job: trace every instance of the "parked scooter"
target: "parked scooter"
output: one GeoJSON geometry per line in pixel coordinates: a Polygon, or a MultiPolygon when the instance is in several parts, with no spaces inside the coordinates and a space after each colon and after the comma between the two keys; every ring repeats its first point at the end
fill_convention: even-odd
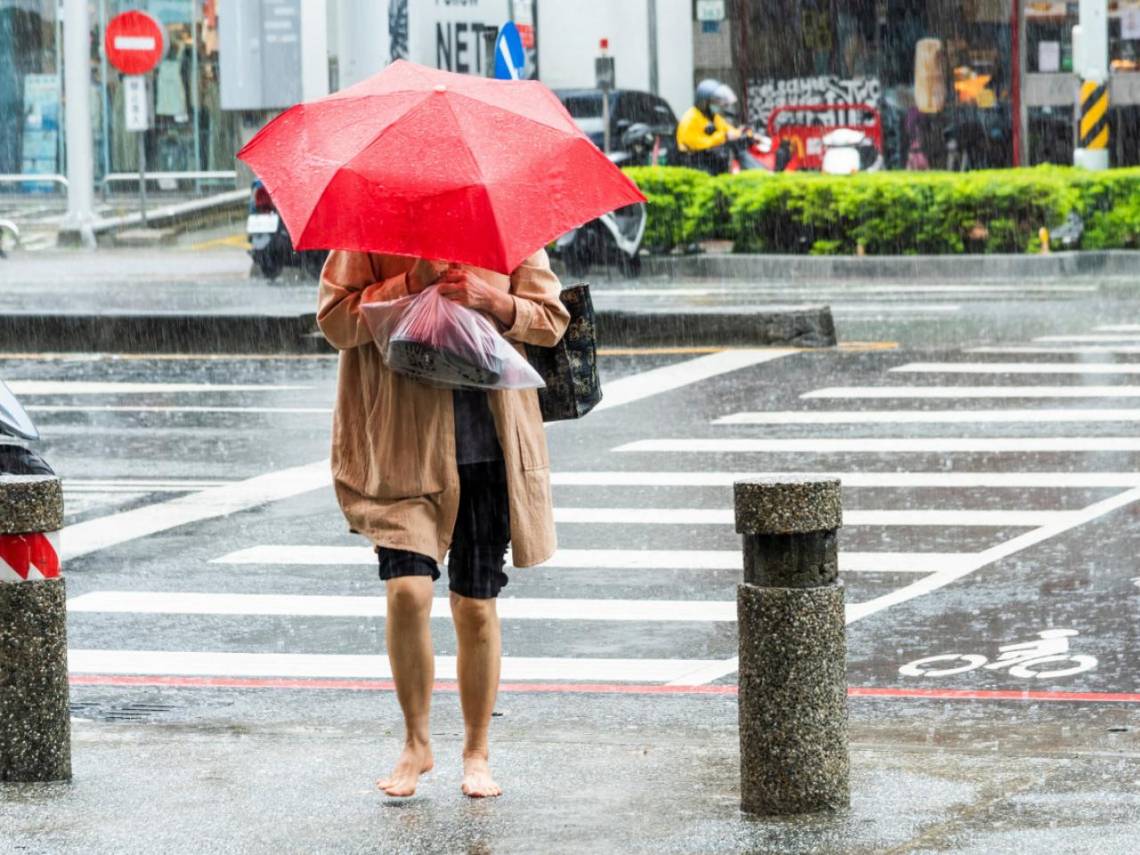
{"type": "MultiPolygon", "coordinates": [[[[562,259],[569,273],[576,277],[585,276],[591,265],[617,266],[623,276],[637,276],[640,272],[640,251],[647,220],[647,209],[645,203],[635,203],[604,215],[559,237],[552,248],[552,255],[562,259]]],[[[651,164],[655,156],[660,157],[662,147],[660,141],[648,126],[642,123],[634,123],[622,134],[620,151],[610,153],[609,157],[617,166],[638,166],[651,164]]]]}
{"type": "Polygon", "coordinates": [[[40,438],[38,430],[18,400],[3,381],[0,381],[0,474],[15,475],[55,475],[54,470],[40,455],[27,446],[26,442],[37,442],[40,438]]]}
{"type": "Polygon", "coordinates": [[[319,275],[328,254],[328,250],[294,250],[292,240],[267,191],[259,180],[252,183],[247,229],[248,237],[251,246],[250,253],[255,265],[264,277],[271,280],[277,278],[284,267],[299,267],[307,274],[315,277],[319,275]]]}
{"type": "Polygon", "coordinates": [[[881,153],[872,138],[865,132],[856,128],[844,127],[830,132],[822,137],[823,152],[821,170],[824,174],[841,175],[880,171],[884,168],[884,161],[881,153]]]}

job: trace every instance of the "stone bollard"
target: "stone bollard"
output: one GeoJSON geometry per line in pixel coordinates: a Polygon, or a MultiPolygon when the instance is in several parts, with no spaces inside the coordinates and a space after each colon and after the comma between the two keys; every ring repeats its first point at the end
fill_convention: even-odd
{"type": "Polygon", "coordinates": [[[755,814],[782,815],[837,809],[849,805],[845,612],[843,589],[838,579],[837,531],[841,524],[840,482],[836,480],[798,480],[790,478],[735,483],[735,529],[743,535],[744,581],[738,588],[739,678],[739,720],[741,763],[741,810],[755,814]]]}
{"type": "Polygon", "coordinates": [[[69,696],[66,631],[66,592],[60,569],[57,532],[62,528],[63,502],[59,478],[39,475],[0,475],[0,782],[32,782],[70,780],[71,776],[69,696]]]}

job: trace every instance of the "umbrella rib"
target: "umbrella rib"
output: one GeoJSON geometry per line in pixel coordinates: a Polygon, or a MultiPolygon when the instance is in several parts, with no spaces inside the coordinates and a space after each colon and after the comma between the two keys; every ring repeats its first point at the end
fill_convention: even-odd
{"type": "MultiPolygon", "coordinates": [[[[340,167],[331,173],[324,187],[316,197],[315,201],[306,218],[305,225],[298,240],[298,245],[302,240],[310,225],[313,213],[321,203],[331,184],[340,172],[340,167]]],[[[379,133],[372,137],[357,151],[345,161],[346,167],[366,150],[380,140],[391,130],[398,125],[398,121],[394,120],[379,133]]],[[[425,93],[425,98],[405,112],[405,114],[422,106],[429,98],[431,93],[425,93]]]]}

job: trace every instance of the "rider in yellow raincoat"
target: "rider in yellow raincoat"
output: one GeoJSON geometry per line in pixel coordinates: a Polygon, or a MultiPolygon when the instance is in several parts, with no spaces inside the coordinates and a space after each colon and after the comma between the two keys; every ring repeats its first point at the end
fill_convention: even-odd
{"type": "Polygon", "coordinates": [[[715,173],[726,171],[731,156],[727,144],[740,138],[743,132],[728,122],[723,115],[735,107],[737,99],[730,87],[714,79],[701,80],[696,89],[694,105],[685,112],[678,123],[676,134],[678,149],[683,155],[682,164],[687,158],[693,166],[715,173]]]}

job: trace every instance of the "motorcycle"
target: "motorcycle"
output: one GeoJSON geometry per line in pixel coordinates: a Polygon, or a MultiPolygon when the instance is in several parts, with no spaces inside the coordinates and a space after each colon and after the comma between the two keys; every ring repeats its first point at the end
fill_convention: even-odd
{"type": "MultiPolygon", "coordinates": [[[[643,203],[636,203],[618,209],[561,235],[553,244],[552,255],[561,259],[572,276],[584,277],[592,265],[617,266],[623,276],[638,276],[641,268],[640,252],[647,221],[647,206],[643,203]]],[[[648,125],[637,123],[628,128],[621,136],[622,150],[608,154],[610,160],[618,166],[647,165],[660,156],[661,143],[648,125]]]]}
{"type": "Polygon", "coordinates": [[[256,267],[265,278],[272,280],[277,278],[285,266],[298,267],[311,276],[318,277],[328,255],[328,250],[294,250],[291,238],[268,192],[259,180],[252,183],[249,211],[247,218],[247,231],[251,256],[256,267]]]}
{"type": "Polygon", "coordinates": [[[39,441],[40,437],[38,430],[18,400],[4,382],[0,379],[0,475],[55,475],[54,469],[37,453],[26,444],[39,441]]]}

